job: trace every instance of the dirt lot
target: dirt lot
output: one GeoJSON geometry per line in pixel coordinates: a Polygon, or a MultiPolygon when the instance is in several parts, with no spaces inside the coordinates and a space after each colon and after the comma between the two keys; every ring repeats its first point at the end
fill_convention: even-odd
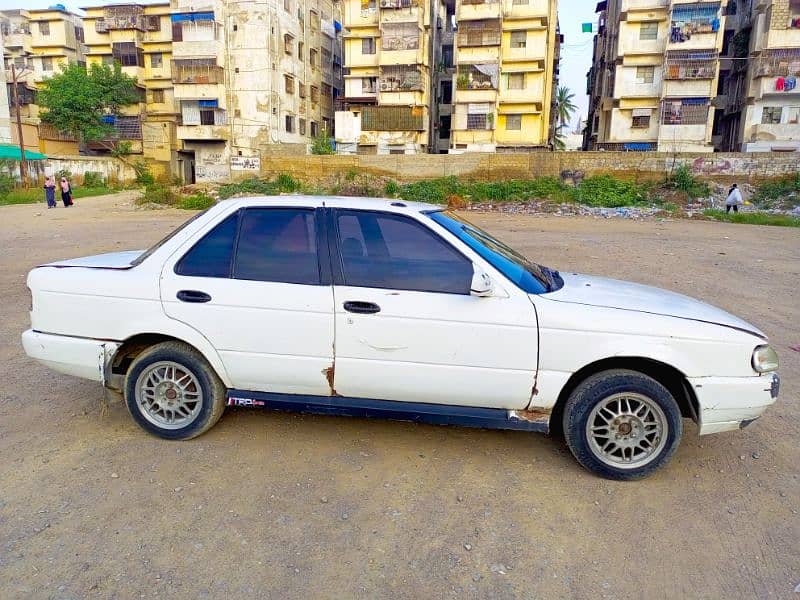
{"type": "Polygon", "coordinates": [[[782,356],[783,389],[780,403],[747,430],[699,439],[692,424],[670,466],[637,484],[608,482],[581,470],[560,441],[540,435],[236,410],[228,412],[211,432],[192,442],[169,443],[146,435],[135,426],[119,402],[102,415],[99,384],[55,374],[25,357],[18,336],[28,326],[26,274],[33,265],[59,258],[144,247],[190,215],[179,211],[138,212],[121,196],[79,200],[74,208],[48,211],[41,205],[0,208],[0,505],[0,595],[4,598],[256,597],[263,598],[401,598],[664,597],[791,598],[800,580],[800,406],[800,354],[788,347],[800,345],[800,236],[797,230],[682,221],[668,222],[472,215],[474,219],[540,262],[561,268],[607,275],[662,286],[717,304],[763,327],[782,356]]]}

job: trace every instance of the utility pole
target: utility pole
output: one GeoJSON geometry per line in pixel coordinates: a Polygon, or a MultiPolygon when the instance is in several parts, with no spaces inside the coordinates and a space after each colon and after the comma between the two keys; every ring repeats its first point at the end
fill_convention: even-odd
{"type": "Polygon", "coordinates": [[[19,99],[17,75],[15,65],[12,61],[11,67],[15,113],[18,135],[18,139],[20,150],[20,173],[21,183],[24,187],[27,182],[27,163],[25,155],[23,132],[20,110],[20,103],[19,99]]]}

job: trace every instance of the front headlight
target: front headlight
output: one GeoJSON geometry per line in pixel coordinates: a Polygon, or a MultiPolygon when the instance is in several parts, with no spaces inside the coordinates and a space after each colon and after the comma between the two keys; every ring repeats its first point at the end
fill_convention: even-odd
{"type": "Polygon", "coordinates": [[[777,370],[779,366],[779,360],[777,354],[771,346],[767,345],[762,345],[755,348],[752,358],[752,365],[754,370],[760,373],[764,373],[777,370]]]}

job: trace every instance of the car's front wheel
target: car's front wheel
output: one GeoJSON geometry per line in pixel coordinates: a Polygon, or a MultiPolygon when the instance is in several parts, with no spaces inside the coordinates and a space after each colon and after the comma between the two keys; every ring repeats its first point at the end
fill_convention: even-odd
{"type": "Polygon", "coordinates": [[[190,346],[181,342],[165,342],[151,347],[141,353],[132,363],[126,377],[125,397],[128,408],[135,421],[145,430],[165,439],[189,439],[200,435],[209,429],[219,420],[225,406],[226,389],[212,368],[201,354],[190,346]]]}
{"type": "Polygon", "coordinates": [[[649,376],[631,370],[609,370],[589,377],[575,388],[565,404],[563,426],[567,443],[575,458],[587,469],[609,479],[628,480],[643,478],[668,462],[678,445],[682,435],[682,422],[681,411],[672,395],[664,386],[649,376]]]}

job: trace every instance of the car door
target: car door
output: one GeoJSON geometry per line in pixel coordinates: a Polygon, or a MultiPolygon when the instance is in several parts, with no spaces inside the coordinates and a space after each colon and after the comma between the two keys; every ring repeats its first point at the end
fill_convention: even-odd
{"type": "Polygon", "coordinates": [[[331,395],[326,373],[333,363],[334,319],[327,243],[320,244],[319,211],[312,208],[280,207],[254,207],[241,209],[225,218],[188,248],[183,246],[164,266],[161,278],[161,298],[166,315],[191,326],[204,335],[218,351],[235,389],[283,393],[331,395]],[[320,247],[326,257],[320,262],[320,247]]]}
{"type": "Polygon", "coordinates": [[[528,406],[535,381],[538,337],[535,309],[526,294],[517,288],[499,291],[491,297],[470,296],[474,258],[459,250],[423,222],[404,214],[339,209],[328,212],[332,247],[336,328],[335,391],[345,396],[402,401],[517,409],[528,406]]]}

